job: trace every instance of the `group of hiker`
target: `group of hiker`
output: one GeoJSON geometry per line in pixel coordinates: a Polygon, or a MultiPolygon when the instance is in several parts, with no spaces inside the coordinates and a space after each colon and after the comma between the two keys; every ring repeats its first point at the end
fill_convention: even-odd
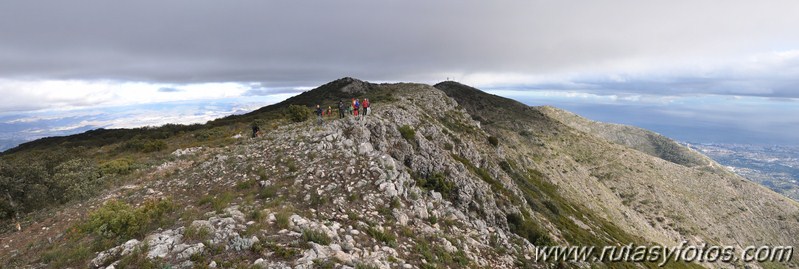
{"type": "MultiPolygon", "coordinates": [[[[339,118],[345,118],[348,114],[356,117],[356,119],[362,119],[371,112],[370,103],[368,97],[361,100],[353,98],[349,104],[345,104],[344,100],[339,100],[338,105],[339,118]]],[[[324,121],[324,117],[333,117],[333,110],[331,106],[325,108],[318,104],[317,103],[314,113],[317,117],[317,124],[322,124],[324,121]]],[[[257,137],[261,136],[261,131],[259,125],[253,122],[252,129],[252,137],[257,137]]]]}
{"type": "MultiPolygon", "coordinates": [[[[347,114],[355,116],[357,120],[364,117],[370,112],[370,103],[368,98],[361,100],[353,98],[350,104],[345,104],[344,100],[339,100],[338,107],[339,114],[339,118],[344,118],[347,114]]],[[[328,106],[327,110],[323,109],[320,105],[317,105],[315,113],[317,116],[317,123],[322,125],[323,121],[323,117],[329,117],[333,116],[332,108],[328,106]]]]}

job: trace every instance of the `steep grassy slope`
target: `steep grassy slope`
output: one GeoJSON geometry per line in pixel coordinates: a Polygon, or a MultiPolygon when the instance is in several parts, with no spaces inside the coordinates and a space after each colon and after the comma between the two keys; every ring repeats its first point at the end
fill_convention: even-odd
{"type": "Polygon", "coordinates": [[[588,207],[593,212],[611,221],[624,230],[663,244],[673,244],[682,240],[744,246],[768,244],[796,245],[799,240],[799,226],[793,216],[799,215],[799,204],[729,172],[711,168],[719,166],[706,158],[652,133],[632,128],[618,127],[603,128],[602,124],[593,124],[574,115],[550,117],[555,111],[549,107],[538,108],[524,107],[515,101],[487,94],[467,86],[449,82],[436,85],[466,108],[473,117],[485,119],[482,128],[498,137],[501,145],[507,145],[506,155],[527,167],[535,167],[551,181],[569,201],[588,207]],[[652,144],[668,145],[649,149],[652,144]]]}
{"type": "Polygon", "coordinates": [[[682,146],[676,142],[666,137],[648,130],[636,127],[623,125],[598,122],[589,120],[581,117],[573,113],[549,106],[545,106],[537,108],[542,112],[548,116],[559,121],[568,126],[584,132],[604,138],[609,141],[635,149],[656,157],[678,164],[690,167],[705,167],[716,172],[720,172],[724,169],[707,157],[686,147],[682,146]]]}

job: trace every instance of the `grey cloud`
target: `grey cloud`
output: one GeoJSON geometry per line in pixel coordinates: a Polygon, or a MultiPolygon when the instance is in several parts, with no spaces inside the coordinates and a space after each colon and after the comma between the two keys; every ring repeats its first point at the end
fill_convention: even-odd
{"type": "Polygon", "coordinates": [[[281,87],[283,88],[253,88],[248,90],[241,95],[246,96],[264,96],[280,94],[297,94],[303,91],[295,88],[281,87]]]}
{"type": "Polygon", "coordinates": [[[158,89],[158,92],[168,93],[175,92],[180,92],[184,90],[173,88],[167,87],[163,87],[158,89]]]}
{"type": "Polygon", "coordinates": [[[746,1],[708,2],[684,1],[643,2],[639,1],[512,1],[499,3],[492,1],[257,1],[161,1],[149,0],[126,2],[91,0],[74,1],[19,1],[0,10],[0,77],[84,79],[111,79],[179,83],[222,81],[268,81],[267,87],[311,86],[344,76],[353,76],[370,80],[405,80],[431,82],[442,80],[445,72],[464,73],[493,72],[540,73],[570,71],[582,68],[600,68],[625,60],[715,57],[756,49],[771,49],[775,45],[797,45],[799,39],[788,26],[799,25],[795,11],[799,3],[787,1],[765,5],[746,1]]]}
{"type": "Polygon", "coordinates": [[[600,95],[629,95],[644,94],[668,96],[678,96],[704,94],[738,96],[758,96],[778,99],[793,98],[799,98],[799,72],[795,74],[767,77],[763,77],[752,74],[742,74],[734,76],[729,74],[721,74],[710,77],[700,77],[687,74],[673,74],[666,76],[654,76],[649,74],[636,76],[626,76],[621,79],[617,77],[613,79],[608,77],[574,78],[561,82],[552,82],[532,84],[525,84],[494,87],[505,89],[522,91],[527,90],[563,90],[585,92],[600,95]]]}

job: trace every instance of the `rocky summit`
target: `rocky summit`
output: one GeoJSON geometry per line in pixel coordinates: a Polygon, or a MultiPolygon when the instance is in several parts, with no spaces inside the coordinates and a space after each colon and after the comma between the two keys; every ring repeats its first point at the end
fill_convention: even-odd
{"type": "MultiPolygon", "coordinates": [[[[5,220],[9,227],[21,222],[20,229],[6,228],[0,236],[0,256],[7,267],[54,268],[533,268],[654,267],[645,263],[541,263],[534,260],[537,245],[677,245],[686,240],[691,245],[797,245],[799,241],[799,204],[728,171],[711,160],[660,135],[637,128],[593,122],[554,107],[532,107],[451,81],[432,85],[405,83],[379,85],[345,77],[249,114],[222,119],[147,140],[140,149],[129,142],[161,129],[141,130],[129,139],[92,144],[107,130],[58,140],[57,147],[81,148],[74,156],[100,164],[95,191],[87,195],[25,211],[15,202],[17,218],[5,220]],[[372,111],[366,116],[325,115],[321,124],[306,109],[317,104],[337,108],[340,99],[349,104],[350,98],[370,98],[372,111]],[[250,138],[249,123],[259,124],[262,135],[250,138]],[[119,160],[129,160],[129,169],[112,170],[119,160]]],[[[671,262],[666,267],[750,267],[797,266],[789,264],[671,262]]],[[[24,153],[48,149],[33,142],[3,155],[10,162],[24,153]]],[[[7,198],[8,209],[16,198],[7,198]]]]}

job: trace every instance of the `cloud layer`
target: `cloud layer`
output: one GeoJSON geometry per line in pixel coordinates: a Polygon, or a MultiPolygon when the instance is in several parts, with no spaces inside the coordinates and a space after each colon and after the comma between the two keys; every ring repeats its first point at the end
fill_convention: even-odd
{"type": "Polygon", "coordinates": [[[0,9],[0,70],[0,77],[46,79],[99,79],[175,83],[187,83],[231,81],[262,82],[271,87],[310,86],[348,75],[370,80],[406,80],[432,82],[445,79],[448,74],[459,80],[477,74],[521,74],[547,76],[568,73],[633,73],[676,69],[684,71],[707,68],[710,73],[721,71],[729,59],[799,48],[799,35],[792,27],[799,24],[799,3],[792,1],[726,1],[722,3],[711,1],[461,1],[236,1],[223,3],[207,0],[166,2],[150,0],[128,2],[80,0],[76,1],[20,1],[0,9]]]}

